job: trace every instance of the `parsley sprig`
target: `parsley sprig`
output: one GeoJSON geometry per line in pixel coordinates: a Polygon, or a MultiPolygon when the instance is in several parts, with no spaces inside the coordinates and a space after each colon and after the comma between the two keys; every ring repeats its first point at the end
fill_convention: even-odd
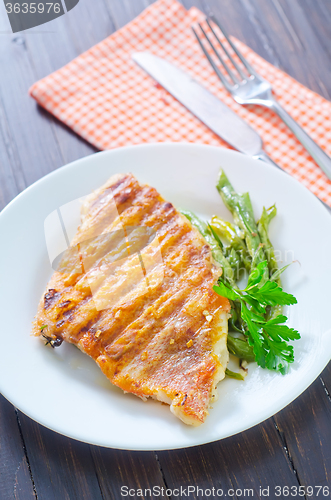
{"type": "Polygon", "coordinates": [[[246,288],[242,290],[233,287],[225,280],[220,279],[214,289],[216,293],[238,303],[240,307],[240,312],[243,328],[243,332],[248,338],[248,344],[252,346],[256,361],[261,367],[279,371],[283,374],[287,373],[288,365],[294,361],[293,346],[286,343],[300,338],[298,331],[284,324],[287,320],[286,315],[280,314],[271,319],[267,320],[267,307],[297,304],[297,300],[294,296],[283,291],[282,287],[271,279],[265,279],[265,270],[268,264],[266,260],[259,263],[249,276],[246,288]]]}

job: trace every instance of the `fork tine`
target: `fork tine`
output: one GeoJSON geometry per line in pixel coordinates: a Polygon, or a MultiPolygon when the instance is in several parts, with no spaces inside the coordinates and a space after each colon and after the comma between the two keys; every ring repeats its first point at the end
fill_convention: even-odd
{"type": "MultiPolygon", "coordinates": [[[[240,67],[233,58],[225,46],[221,41],[215,32],[213,28],[208,19],[206,17],[206,21],[214,36],[219,44],[222,48],[225,53],[242,78],[243,79],[247,79],[247,77],[240,67]]],[[[219,56],[216,50],[214,48],[215,53],[219,58],[219,56]]],[[[239,83],[238,81],[237,79],[237,83],[239,83]]]]}
{"type": "Polygon", "coordinates": [[[195,30],[192,26],[191,28],[201,48],[212,67],[219,78],[225,87],[230,93],[231,91],[231,86],[220,70],[218,68],[209,54],[202,43],[195,30]]]}
{"type": "Polygon", "coordinates": [[[255,76],[258,76],[254,69],[250,64],[242,55],[233,43],[230,38],[223,26],[220,23],[215,17],[214,15],[211,15],[210,18],[218,27],[220,29],[227,41],[241,61],[246,68],[249,73],[255,76]]]}
{"type": "MultiPolygon", "coordinates": [[[[215,54],[235,84],[239,84],[239,80],[238,79],[234,74],[225,61],[215,48],[209,37],[205,31],[200,23],[198,23],[199,26],[202,32],[209,44],[215,54]]],[[[227,52],[223,46],[222,46],[226,53],[228,53],[227,52]]]]}

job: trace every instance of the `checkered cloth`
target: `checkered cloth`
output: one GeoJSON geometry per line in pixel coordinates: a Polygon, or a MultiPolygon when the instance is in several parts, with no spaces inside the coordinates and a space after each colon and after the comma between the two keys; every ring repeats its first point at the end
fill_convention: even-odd
{"type": "MultiPolygon", "coordinates": [[[[262,136],[266,152],[285,170],[301,182],[331,207],[331,183],[280,119],[270,111],[256,106],[244,107],[237,104],[223,87],[209,65],[191,31],[191,24],[205,18],[195,7],[188,11],[175,0],[159,0],[144,11],[134,20],[57,71],[34,84],[29,93],[46,109],[84,138],[99,149],[109,149],[134,144],[169,141],[178,142],[182,141],[222,146],[228,146],[172,97],[152,81],[131,59],[131,54],[138,51],[148,51],[173,63],[193,76],[244,119],[262,136]]],[[[330,156],[331,154],[331,103],[319,96],[264,60],[241,42],[234,40],[239,49],[260,74],[272,83],[276,97],[288,112],[330,156]]]]}

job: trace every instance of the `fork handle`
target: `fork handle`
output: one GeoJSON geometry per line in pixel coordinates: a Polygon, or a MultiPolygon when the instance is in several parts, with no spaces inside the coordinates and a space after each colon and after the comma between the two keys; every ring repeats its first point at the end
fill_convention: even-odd
{"type": "Polygon", "coordinates": [[[331,178],[331,159],[302,128],[285,110],[276,100],[272,99],[269,108],[278,114],[278,115],[291,130],[293,133],[305,148],[330,180],[331,178]]]}

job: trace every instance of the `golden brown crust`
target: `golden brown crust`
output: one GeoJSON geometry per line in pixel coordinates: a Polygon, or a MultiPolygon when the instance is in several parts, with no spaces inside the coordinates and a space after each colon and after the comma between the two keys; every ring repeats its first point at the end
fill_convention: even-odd
{"type": "Polygon", "coordinates": [[[47,290],[40,302],[33,330],[35,335],[42,333],[53,339],[60,339],[74,344],[94,359],[112,383],[144,399],[150,396],[170,404],[173,413],[187,423],[197,425],[203,422],[217,382],[223,377],[227,361],[226,338],[229,301],[215,293],[212,288],[221,272],[211,257],[211,250],[197,230],[170,203],[165,201],[153,187],[139,184],[132,174],[120,174],[111,178],[104,186],[88,197],[82,208],[82,223],[68,251],[47,286],[47,290]]]}

